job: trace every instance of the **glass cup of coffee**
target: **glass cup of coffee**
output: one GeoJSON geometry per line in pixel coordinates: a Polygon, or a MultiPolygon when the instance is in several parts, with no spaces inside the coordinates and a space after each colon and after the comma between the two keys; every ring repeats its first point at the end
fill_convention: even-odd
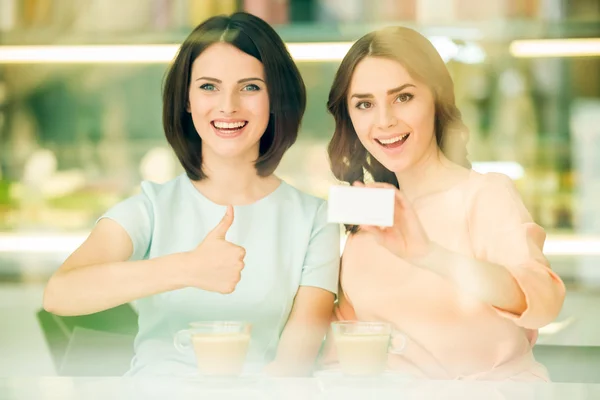
{"type": "Polygon", "coordinates": [[[374,376],[382,373],[386,370],[388,353],[401,354],[406,346],[406,337],[402,334],[395,331],[390,323],[382,322],[338,321],[331,324],[334,342],[336,347],[342,373],[349,376],[374,376]],[[402,343],[395,347],[396,342],[402,343]]]}
{"type": "Polygon", "coordinates": [[[250,341],[251,333],[251,325],[245,322],[229,321],[214,321],[212,322],[198,322],[190,323],[189,329],[181,330],[175,335],[174,344],[177,350],[185,354],[192,348],[195,354],[199,371],[204,376],[239,376],[243,370],[250,341]]]}

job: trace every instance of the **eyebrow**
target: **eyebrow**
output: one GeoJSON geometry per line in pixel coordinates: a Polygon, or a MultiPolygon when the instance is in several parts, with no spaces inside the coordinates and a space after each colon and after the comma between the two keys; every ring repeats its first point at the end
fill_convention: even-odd
{"type": "MultiPolygon", "coordinates": [[[[249,77],[251,78],[246,78],[238,80],[238,83],[243,83],[253,81],[260,81],[264,83],[265,83],[263,79],[256,77],[249,77]]],[[[217,83],[221,83],[223,82],[219,79],[210,77],[200,77],[196,79],[196,81],[203,80],[211,81],[217,83]]]]}
{"type": "MultiPolygon", "coordinates": [[[[408,87],[416,87],[415,85],[408,83],[395,88],[391,89],[387,91],[387,95],[391,95],[399,92],[407,88],[408,87]]],[[[366,98],[370,98],[375,97],[371,94],[368,93],[364,94],[356,93],[351,96],[351,98],[356,98],[361,99],[366,98]]]]}

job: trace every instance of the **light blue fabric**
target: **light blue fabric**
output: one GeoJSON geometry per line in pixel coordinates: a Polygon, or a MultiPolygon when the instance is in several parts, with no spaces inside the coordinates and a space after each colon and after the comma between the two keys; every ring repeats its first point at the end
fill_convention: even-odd
{"type": "MultiPolygon", "coordinates": [[[[167,292],[138,300],[135,305],[139,313],[139,332],[135,341],[135,355],[128,375],[184,375],[196,373],[194,353],[181,354],[174,348],[173,339],[177,331],[188,328],[189,322],[219,320],[239,320],[251,322],[253,327],[246,371],[253,372],[272,360],[299,286],[314,286],[337,294],[339,266],[339,225],[326,223],[326,201],[301,192],[283,181],[274,192],[254,204],[234,207],[234,221],[225,239],[246,249],[245,265],[241,280],[232,294],[225,295],[194,288],[188,288],[167,292]]],[[[117,204],[101,217],[115,220],[127,231],[133,242],[134,251],[131,260],[147,259],[189,250],[198,245],[223,217],[227,207],[215,204],[199,193],[186,175],[182,175],[164,184],[142,182],[142,193],[117,204]]]]}

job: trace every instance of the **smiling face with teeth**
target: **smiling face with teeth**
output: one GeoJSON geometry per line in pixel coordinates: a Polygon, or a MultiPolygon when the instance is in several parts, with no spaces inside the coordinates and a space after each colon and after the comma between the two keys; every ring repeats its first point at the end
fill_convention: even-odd
{"type": "Polygon", "coordinates": [[[348,93],[347,105],[352,124],[359,140],[368,152],[390,171],[397,173],[407,170],[436,154],[438,150],[434,130],[435,104],[432,92],[426,85],[413,79],[405,68],[397,61],[385,58],[368,56],[358,63],[352,76],[348,93]]]}
{"type": "Polygon", "coordinates": [[[194,126],[202,140],[202,156],[205,161],[215,157],[239,159],[243,161],[253,162],[258,158],[260,140],[266,129],[269,121],[269,97],[266,85],[263,64],[255,58],[226,43],[217,43],[212,45],[199,55],[192,65],[190,82],[188,111],[191,115],[194,126]]]}

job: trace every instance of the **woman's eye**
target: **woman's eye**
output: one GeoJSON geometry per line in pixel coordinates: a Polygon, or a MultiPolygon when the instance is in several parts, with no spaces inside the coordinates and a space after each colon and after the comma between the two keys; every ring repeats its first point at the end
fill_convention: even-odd
{"type": "Polygon", "coordinates": [[[373,105],[369,102],[360,102],[356,104],[356,108],[361,110],[370,109],[372,106],[373,105]]]}
{"type": "Polygon", "coordinates": [[[201,84],[200,89],[208,91],[212,91],[216,90],[216,89],[214,85],[209,83],[206,83],[202,85],[201,84]]]}
{"type": "Polygon", "coordinates": [[[402,93],[397,96],[396,101],[403,103],[410,101],[410,100],[415,96],[409,93],[402,93]]]}
{"type": "Polygon", "coordinates": [[[248,84],[250,85],[247,85],[241,90],[246,91],[259,91],[260,89],[261,88],[257,85],[253,84],[248,84]]]}

